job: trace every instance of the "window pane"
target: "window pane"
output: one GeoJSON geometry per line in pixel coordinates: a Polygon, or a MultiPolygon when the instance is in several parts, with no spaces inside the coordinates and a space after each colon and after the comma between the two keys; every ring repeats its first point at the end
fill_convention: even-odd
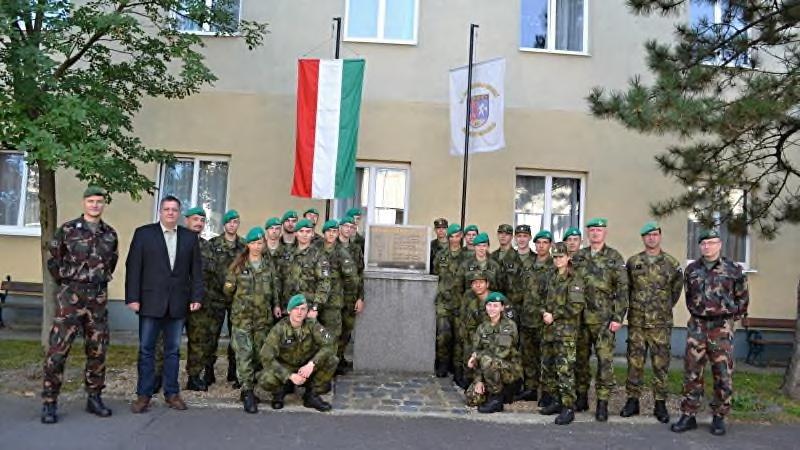
{"type": "Polygon", "coordinates": [[[691,0],[689,10],[690,24],[693,26],[697,26],[704,20],[709,24],[713,24],[715,21],[715,11],[714,13],[715,6],[703,0],[691,0]]]}
{"type": "Polygon", "coordinates": [[[222,233],[221,219],[225,212],[226,208],[228,169],[228,163],[221,161],[201,161],[200,166],[198,184],[198,194],[197,205],[202,206],[206,210],[207,216],[206,228],[202,234],[205,237],[212,237],[222,233]]]}
{"type": "Polygon", "coordinates": [[[21,186],[25,168],[24,156],[20,153],[0,153],[0,225],[9,225],[14,226],[18,225],[18,218],[21,199],[21,186]]]}
{"type": "Polygon", "coordinates": [[[569,178],[553,178],[552,185],[551,216],[551,226],[550,230],[553,234],[554,242],[558,242],[562,241],[562,237],[567,228],[574,226],[580,228],[580,180],[569,178]]]}
{"type": "Polygon", "coordinates": [[[547,46],[548,0],[521,0],[520,46],[524,48],[546,48],[547,46]]]}
{"type": "Polygon", "coordinates": [[[583,46],[584,18],[584,0],[556,0],[556,50],[580,51],[584,51],[583,46]]]}
{"type": "Polygon", "coordinates": [[[38,168],[36,165],[29,167],[26,190],[25,194],[26,196],[24,218],[23,226],[29,227],[37,227],[41,224],[39,220],[40,214],[38,192],[39,194],[39,179],[38,168]]]}
{"type": "Polygon", "coordinates": [[[375,191],[375,217],[373,223],[382,224],[403,224],[405,214],[406,170],[382,168],[376,170],[375,191]]]}
{"type": "Polygon", "coordinates": [[[377,38],[378,0],[350,0],[347,21],[347,36],[357,38],[377,38]]]}
{"type": "Polygon", "coordinates": [[[524,224],[530,225],[532,233],[535,234],[543,228],[545,197],[545,178],[540,176],[524,176],[518,175],[516,178],[515,203],[515,225],[524,224]]]}
{"type": "Polygon", "coordinates": [[[179,160],[174,163],[167,165],[164,170],[163,178],[161,184],[159,200],[168,195],[176,196],[181,202],[183,210],[192,207],[192,188],[194,164],[193,160],[179,160]]]}
{"type": "MultiPolygon", "coordinates": [[[[356,167],[356,182],[355,196],[348,198],[336,199],[333,213],[337,220],[343,218],[346,212],[351,208],[359,206],[366,211],[369,188],[368,179],[369,181],[369,172],[367,168],[361,167],[356,167]]],[[[366,221],[366,213],[362,218],[365,223],[366,221]]]]}
{"type": "Polygon", "coordinates": [[[386,0],[386,7],[384,31],[384,37],[388,39],[411,40],[414,38],[414,18],[415,0],[386,0]]]}
{"type": "MultiPolygon", "coordinates": [[[[238,30],[239,26],[240,14],[240,6],[241,0],[225,0],[230,3],[225,4],[229,8],[231,21],[228,27],[233,29],[238,30]]],[[[219,31],[220,27],[216,26],[212,26],[211,29],[213,31],[219,31]]]]}
{"type": "Polygon", "coordinates": [[[184,7],[187,3],[182,2],[182,8],[180,11],[176,12],[178,24],[178,29],[181,31],[202,31],[203,29],[202,24],[193,21],[186,16],[186,8],[184,7]]]}

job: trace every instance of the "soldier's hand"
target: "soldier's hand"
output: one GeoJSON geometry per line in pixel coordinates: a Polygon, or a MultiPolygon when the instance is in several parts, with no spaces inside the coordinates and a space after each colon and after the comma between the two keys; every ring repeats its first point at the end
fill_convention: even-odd
{"type": "Polygon", "coordinates": [[[306,378],[305,378],[300,375],[296,373],[293,373],[295,374],[290,375],[290,381],[294,384],[298,386],[302,385],[306,382],[306,378]]]}
{"type": "Polygon", "coordinates": [[[134,312],[138,313],[140,308],[140,303],[138,302],[130,302],[132,303],[127,303],[127,307],[134,312]]]}
{"type": "Polygon", "coordinates": [[[282,313],[281,308],[280,306],[276,306],[275,308],[274,306],[273,313],[274,317],[279,319],[280,318],[282,317],[282,313]]]}
{"type": "Polygon", "coordinates": [[[318,315],[318,311],[316,310],[310,310],[307,315],[308,318],[312,319],[316,319],[318,315]]]}
{"type": "Polygon", "coordinates": [[[315,366],[316,365],[312,362],[314,361],[309,361],[306,365],[302,366],[298,371],[298,374],[306,379],[310,377],[314,370],[315,366]]]}
{"type": "Polygon", "coordinates": [[[467,366],[470,368],[475,368],[477,361],[476,355],[473,353],[468,361],[467,366]]]}
{"type": "Polygon", "coordinates": [[[480,382],[476,382],[475,385],[474,390],[476,394],[484,394],[485,388],[483,382],[478,381],[480,382]]]}
{"type": "Polygon", "coordinates": [[[551,313],[545,312],[542,316],[544,322],[548,325],[552,324],[553,320],[553,316],[551,313]]]}
{"type": "Polygon", "coordinates": [[[610,331],[615,333],[621,329],[622,325],[621,323],[613,321],[611,321],[609,325],[609,329],[610,331]]]}
{"type": "Polygon", "coordinates": [[[191,302],[189,306],[190,311],[193,312],[197,311],[201,308],[202,304],[198,302],[191,302]]]}
{"type": "Polygon", "coordinates": [[[363,300],[364,299],[358,299],[355,304],[355,308],[354,309],[356,314],[361,314],[359,313],[363,312],[365,304],[363,300]]]}

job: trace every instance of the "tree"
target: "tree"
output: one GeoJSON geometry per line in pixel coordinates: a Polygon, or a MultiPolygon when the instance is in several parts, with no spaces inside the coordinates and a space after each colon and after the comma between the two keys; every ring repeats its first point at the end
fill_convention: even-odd
{"type": "Polygon", "coordinates": [[[41,236],[42,272],[44,286],[42,344],[46,344],[55,302],[55,283],[46,268],[47,244],[57,228],[57,210],[55,176],[58,170],[73,170],[78,179],[107,188],[110,193],[123,193],[138,201],[144,193],[153,194],[155,183],[137,170],[137,164],[169,161],[173,158],[163,150],[144,146],[133,128],[132,121],[144,97],[184,98],[217,79],[204,63],[201,36],[178,31],[182,23],[208,24],[213,31],[223,34],[237,33],[250,49],[260,45],[266,32],[266,24],[238,20],[238,0],[96,0],[1,0],[0,5],[0,148],[22,151],[29,166],[38,168],[41,236]]]}
{"type": "MultiPolygon", "coordinates": [[[[676,25],[676,42],[662,43],[651,40],[646,43],[647,66],[655,78],[649,86],[638,77],[634,78],[626,90],[607,93],[603,88],[595,88],[588,97],[591,112],[597,117],[614,119],[628,128],[644,133],[676,135],[680,140],[655,159],[664,175],[675,178],[687,188],[682,193],[651,205],[651,213],[658,217],[689,209],[708,227],[725,221],[730,229],[742,232],[750,225],[768,240],[774,238],[782,225],[800,223],[800,174],[798,140],[800,136],[800,31],[800,0],[724,0],[719,7],[721,20],[702,19],[695,23],[676,25]]],[[[673,14],[686,6],[702,8],[717,5],[715,0],[627,0],[634,14],[673,14]]],[[[784,385],[787,394],[800,399],[800,331],[795,336],[794,358],[784,385]]]]}

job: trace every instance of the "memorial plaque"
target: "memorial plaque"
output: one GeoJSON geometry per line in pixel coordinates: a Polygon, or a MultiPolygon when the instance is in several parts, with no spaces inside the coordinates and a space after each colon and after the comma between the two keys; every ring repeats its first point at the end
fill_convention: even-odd
{"type": "Polygon", "coordinates": [[[366,248],[366,270],[400,271],[405,272],[428,273],[429,255],[429,226],[379,225],[370,225],[368,233],[366,248]]]}

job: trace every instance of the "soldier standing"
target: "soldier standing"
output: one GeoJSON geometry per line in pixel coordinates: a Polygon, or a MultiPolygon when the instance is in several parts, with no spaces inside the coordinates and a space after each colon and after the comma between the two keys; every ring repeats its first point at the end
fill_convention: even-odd
{"type": "Polygon", "coordinates": [[[264,257],[272,261],[276,268],[279,266],[282,256],[280,252],[281,248],[281,235],[282,227],[280,218],[274,217],[267,220],[264,227],[265,231],[265,242],[264,257]]]}
{"type": "Polygon", "coordinates": [[[670,427],[675,432],[682,432],[697,428],[695,416],[700,407],[700,403],[704,394],[704,371],[707,361],[711,362],[713,378],[714,393],[711,405],[713,416],[711,431],[713,435],[724,435],[726,431],[724,418],[730,411],[733,389],[732,378],[734,366],[733,352],[734,322],[747,315],[749,300],[747,279],[740,266],[721,255],[722,243],[718,231],[713,229],[701,231],[698,241],[702,257],[687,266],[684,276],[686,304],[691,316],[687,325],[687,343],[684,361],[685,372],[684,377],[683,399],[681,403],[681,418],[670,427]]]}
{"type": "Polygon", "coordinates": [[[116,231],[102,220],[107,195],[106,190],[91,185],[83,193],[83,214],[76,219],[66,222],[58,228],[48,247],[50,257],[47,262],[47,268],[58,285],[56,312],[49,337],[49,347],[44,361],[41,422],[47,424],[57,423],[57,400],[62,383],[64,366],[75,337],[79,332],[83,333],[85,352],[87,357],[84,372],[85,387],[88,394],[86,410],[100,417],[109,417],[113,412],[103,404],[101,397],[105,379],[105,361],[109,340],[107,304],[107,286],[118,262],[118,240],[116,231]]]}
{"type": "Polygon", "coordinates": [[[344,356],[345,350],[350,341],[356,318],[364,309],[364,282],[363,278],[364,266],[363,255],[355,244],[351,243],[351,238],[356,229],[352,217],[344,217],[339,224],[339,233],[338,244],[348,251],[355,261],[357,273],[354,283],[345,283],[343,287],[344,299],[342,310],[342,333],[337,348],[337,356],[339,360],[339,366],[336,374],[341,374],[352,368],[352,363],[347,361],[344,356]]]}
{"type": "Polygon", "coordinates": [[[639,397],[643,383],[644,367],[648,348],[651,356],[653,374],[654,416],[662,423],[669,423],[669,416],[665,402],[667,398],[667,377],[670,360],[670,343],[673,320],[672,311],[681,294],[683,281],[682,270],[678,261],[661,249],[661,228],[656,222],[648,222],[641,228],[640,233],[645,247],[643,251],[631,257],[626,264],[630,283],[630,296],[628,316],[628,341],[627,354],[628,370],[626,388],[628,399],[620,414],[623,418],[639,414],[639,397]]]}
{"type": "Polygon", "coordinates": [[[480,232],[476,225],[468,225],[463,229],[464,235],[464,245],[467,250],[472,251],[474,250],[474,245],[473,240],[480,232]]]}
{"type": "Polygon", "coordinates": [[[338,245],[339,223],[335,220],[329,220],[324,223],[322,228],[323,236],[321,243],[321,252],[330,264],[330,293],[327,301],[320,313],[318,319],[334,337],[335,341],[334,347],[336,351],[342,334],[342,309],[344,305],[344,288],[346,284],[351,291],[358,285],[358,271],[355,260],[343,246],[338,245]]]}
{"type": "MultiPolygon", "coordinates": [[[[206,301],[206,307],[189,313],[186,320],[187,350],[187,358],[186,369],[188,378],[186,385],[186,390],[203,391],[208,391],[208,386],[201,374],[208,359],[207,350],[212,337],[214,322],[206,301]]],[[[225,272],[218,273],[213,270],[209,260],[210,254],[208,246],[209,242],[201,236],[206,224],[206,213],[203,207],[196,206],[187,210],[184,214],[186,227],[197,234],[200,248],[203,271],[204,292],[208,295],[209,282],[216,285],[217,289],[216,294],[220,294],[221,282],[213,279],[222,277],[225,272]]],[[[159,387],[159,375],[162,371],[163,363],[163,347],[161,343],[163,338],[159,335],[156,354],[156,386],[159,387]]]]}
{"type": "MultiPolygon", "coordinates": [[[[489,282],[484,271],[478,270],[468,273],[466,277],[469,288],[465,294],[458,313],[460,330],[459,329],[460,336],[469,336],[460,343],[463,347],[459,354],[464,355],[471,355],[471,338],[477,330],[478,326],[486,319],[485,300],[489,293],[489,282]]],[[[470,383],[474,377],[469,368],[465,369],[467,360],[454,361],[454,364],[460,364],[465,375],[465,382],[470,383]]]]}
{"type": "Polygon", "coordinates": [[[625,262],[618,251],[606,245],[607,220],[603,218],[595,218],[586,223],[590,246],[579,250],[574,259],[579,274],[584,277],[586,284],[586,306],[583,312],[577,347],[576,379],[578,392],[575,410],[580,411],[588,409],[588,392],[591,376],[589,370],[590,351],[593,347],[597,358],[597,367],[595,387],[597,397],[596,420],[603,422],[608,420],[608,399],[615,384],[613,372],[613,354],[615,346],[615,333],[621,328],[626,312],[628,300],[628,280],[625,262]]]}
{"type": "Polygon", "coordinates": [[[464,250],[462,246],[462,232],[459,224],[450,224],[447,231],[449,246],[447,250],[439,252],[436,257],[435,272],[439,276],[435,301],[436,315],[436,351],[435,372],[437,377],[441,378],[445,377],[454,370],[453,352],[455,327],[455,317],[460,306],[460,297],[463,293],[463,277],[459,277],[459,269],[463,256],[464,250]]]}
{"type": "Polygon", "coordinates": [[[320,246],[312,245],[313,225],[308,219],[298,221],[296,226],[297,244],[286,265],[282,289],[282,294],[291,296],[302,293],[310,304],[310,317],[319,320],[323,325],[327,325],[326,320],[335,326],[341,324],[340,313],[341,305],[334,309],[329,303],[331,296],[332,270],[330,261],[320,246]]]}
{"type": "Polygon", "coordinates": [[[490,258],[497,262],[500,267],[496,286],[492,286],[493,290],[501,292],[508,298],[516,311],[520,311],[521,305],[521,299],[512,294],[512,280],[518,276],[519,264],[518,255],[511,245],[514,235],[514,231],[512,226],[508,224],[502,224],[498,226],[497,232],[499,248],[490,253],[490,258]]]}
{"type": "Polygon", "coordinates": [[[565,242],[569,256],[572,258],[575,256],[580,248],[582,237],[580,229],[575,227],[570,227],[564,232],[563,242],[565,242]]]}
{"type": "Polygon", "coordinates": [[[362,216],[362,209],[359,207],[353,207],[346,212],[345,216],[353,218],[355,230],[350,241],[357,245],[363,256],[365,249],[365,239],[363,235],[359,231],[360,224],[362,216]]]}
{"type": "Polygon", "coordinates": [[[444,218],[439,218],[434,221],[434,230],[437,237],[430,242],[430,264],[429,269],[431,274],[435,274],[434,264],[436,255],[441,251],[448,247],[447,230],[449,225],[447,220],[444,218]]]}
{"type": "Polygon", "coordinates": [[[323,411],[330,411],[331,405],[319,396],[329,391],[332,379],[338,362],[334,352],[335,339],[318,321],[308,319],[308,307],[304,296],[299,294],[290,299],[287,306],[288,316],[272,327],[260,352],[260,356],[263,369],[258,375],[258,384],[260,388],[272,394],[272,409],[283,409],[285,395],[295,386],[305,386],[303,406],[323,411]]]}
{"type": "Polygon", "coordinates": [[[281,244],[286,252],[290,247],[294,247],[296,244],[296,238],[295,234],[296,230],[296,225],[298,221],[298,217],[296,211],[292,210],[287,210],[281,218],[282,229],[281,238],[281,244]]]}
{"type": "Polygon", "coordinates": [[[307,219],[312,222],[313,226],[314,235],[313,236],[313,241],[315,242],[322,239],[322,235],[316,232],[316,227],[318,223],[319,217],[319,211],[315,208],[311,207],[306,210],[303,214],[303,218],[307,219]]]}

